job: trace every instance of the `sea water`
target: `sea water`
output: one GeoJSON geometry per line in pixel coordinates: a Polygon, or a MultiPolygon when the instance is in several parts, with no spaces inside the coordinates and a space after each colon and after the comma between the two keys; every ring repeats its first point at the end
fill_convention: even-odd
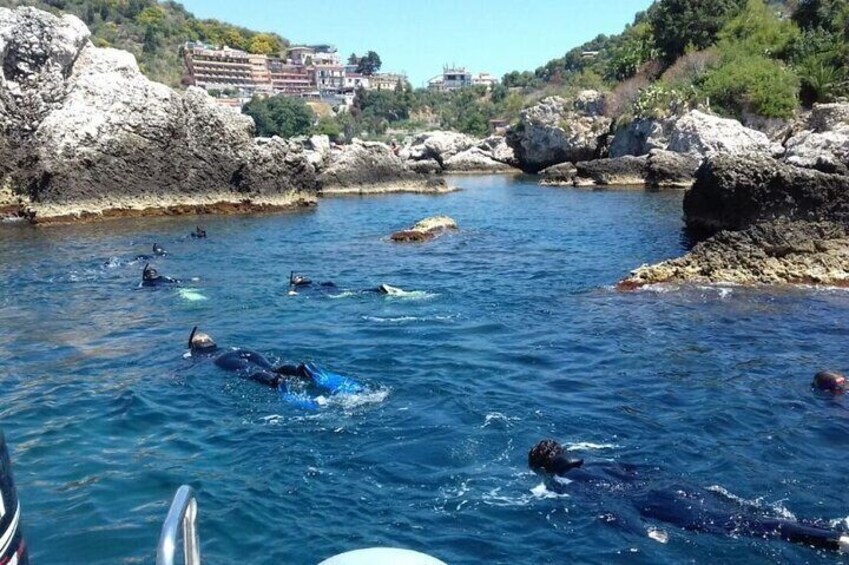
{"type": "Polygon", "coordinates": [[[0,423],[10,446],[30,552],[35,563],[150,563],[170,499],[181,484],[193,485],[199,495],[202,556],[210,563],[315,563],[338,552],[380,544],[426,551],[450,563],[525,563],[834,562],[841,557],[781,542],[688,533],[662,523],[645,523],[643,531],[624,531],[603,518],[628,501],[571,491],[567,480],[554,491],[527,468],[527,451],[539,438],[558,438],[588,461],[612,461],[657,467],[661,475],[780,515],[822,519],[844,527],[849,510],[849,413],[844,398],[827,399],[810,392],[810,377],[820,368],[846,369],[849,293],[826,289],[761,289],[697,286],[619,292],[612,287],[634,267],[684,253],[680,192],[539,188],[532,179],[455,178],[464,191],[444,196],[407,195],[323,200],[313,212],[275,215],[130,220],[38,228],[17,224],[0,228],[0,423]],[[185,356],[188,334],[196,324],[224,347],[250,347],[277,361],[311,360],[363,382],[366,393],[322,399],[317,412],[282,404],[276,392],[185,356]],[[462,229],[425,245],[393,245],[386,236],[434,213],[453,216],[462,229]],[[144,255],[156,241],[170,254],[151,261],[161,274],[187,281],[181,288],[139,289],[144,255]],[[291,270],[337,285],[331,292],[286,293],[291,270]],[[385,283],[415,294],[397,297],[358,292],[385,283]],[[205,241],[187,237],[198,222],[210,233],[205,241]]]}

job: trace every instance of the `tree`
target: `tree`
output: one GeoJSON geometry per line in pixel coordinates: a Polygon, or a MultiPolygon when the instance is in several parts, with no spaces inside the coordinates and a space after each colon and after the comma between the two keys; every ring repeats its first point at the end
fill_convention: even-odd
{"type": "Polygon", "coordinates": [[[762,0],[748,0],[745,9],[727,23],[720,33],[720,46],[734,44],[741,46],[747,51],[753,54],[775,57],[782,57],[786,54],[789,47],[796,39],[799,34],[799,28],[791,21],[779,18],[774,8],[770,7],[762,0]]]}
{"type": "Polygon", "coordinates": [[[136,22],[140,25],[148,29],[152,28],[158,30],[164,21],[166,16],[163,10],[157,6],[151,6],[142,10],[136,17],[136,22]]]}
{"type": "Polygon", "coordinates": [[[700,50],[707,48],[715,42],[720,31],[728,21],[739,13],[747,0],[662,0],[650,9],[648,19],[651,31],[661,55],[667,64],[671,64],[689,49],[700,50]]]}
{"type": "Polygon", "coordinates": [[[366,76],[372,76],[380,70],[382,63],[380,56],[375,51],[368,51],[366,55],[360,58],[356,71],[357,72],[366,76]]]}
{"type": "Polygon", "coordinates": [[[281,46],[278,40],[272,35],[264,33],[260,33],[255,35],[249,42],[248,51],[254,54],[263,54],[267,55],[273,53],[279,52],[281,50],[281,46]]]}
{"type": "Polygon", "coordinates": [[[355,54],[357,53],[351,53],[348,58],[348,65],[359,65],[360,58],[355,54]]]}
{"type": "Polygon", "coordinates": [[[243,107],[243,113],[250,116],[254,119],[259,136],[268,137],[276,135],[285,138],[308,134],[315,121],[315,115],[302,99],[280,96],[268,98],[255,97],[243,107]]]}
{"type": "Polygon", "coordinates": [[[248,42],[242,33],[238,29],[230,28],[225,31],[223,39],[224,40],[224,44],[232,48],[243,50],[247,48],[248,42]]]}

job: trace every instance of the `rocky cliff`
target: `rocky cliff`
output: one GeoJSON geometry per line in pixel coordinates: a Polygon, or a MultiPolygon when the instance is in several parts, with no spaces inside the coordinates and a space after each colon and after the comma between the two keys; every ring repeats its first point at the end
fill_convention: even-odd
{"type": "Polygon", "coordinates": [[[0,9],[0,55],[3,61],[0,76],[0,173],[3,186],[12,191],[20,211],[35,220],[86,215],[132,213],[151,209],[210,210],[221,204],[239,204],[244,209],[294,206],[312,200],[318,187],[315,170],[301,146],[281,139],[255,140],[253,120],[218,105],[201,90],[191,89],[183,95],[143,77],[132,55],[121,51],[94,47],[82,22],[71,16],[58,17],[30,8],[0,9]]]}

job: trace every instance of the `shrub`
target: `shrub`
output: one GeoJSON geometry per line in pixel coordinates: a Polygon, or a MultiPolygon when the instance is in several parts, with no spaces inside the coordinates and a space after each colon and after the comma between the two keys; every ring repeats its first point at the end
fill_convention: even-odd
{"type": "Polygon", "coordinates": [[[252,117],[256,125],[257,135],[267,137],[276,135],[284,138],[302,135],[309,133],[315,120],[315,115],[302,99],[279,96],[267,98],[255,97],[243,107],[243,113],[252,117]]]}
{"type": "Polygon", "coordinates": [[[631,111],[636,102],[640,99],[642,92],[650,86],[650,82],[645,76],[638,76],[624,81],[615,87],[612,92],[606,96],[605,115],[615,119],[631,111]]]}
{"type": "Polygon", "coordinates": [[[702,87],[702,93],[707,96],[714,109],[731,116],[741,118],[744,112],[770,118],[790,118],[798,106],[797,94],[799,86],[799,80],[795,73],[779,62],[762,56],[739,52],[736,56],[727,56],[721,65],[709,73],[702,87]]]}
{"type": "Polygon", "coordinates": [[[715,41],[720,31],[731,18],[738,14],[745,4],[747,0],[661,0],[650,9],[648,18],[656,46],[667,63],[672,63],[689,49],[701,50],[710,47],[715,41]]]}
{"type": "Polygon", "coordinates": [[[661,80],[675,88],[684,87],[700,83],[711,68],[718,64],[720,59],[719,52],[715,49],[709,49],[700,51],[694,51],[686,54],[681,57],[663,73],[661,80]]]}
{"type": "Polygon", "coordinates": [[[633,105],[632,111],[635,118],[649,118],[660,119],[681,114],[692,105],[696,97],[695,91],[691,88],[687,90],[681,90],[673,88],[661,82],[657,82],[642,90],[639,97],[633,105]]]}

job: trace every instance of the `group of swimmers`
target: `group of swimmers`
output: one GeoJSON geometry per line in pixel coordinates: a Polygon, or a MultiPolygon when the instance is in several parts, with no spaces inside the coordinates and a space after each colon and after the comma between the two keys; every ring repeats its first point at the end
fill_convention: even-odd
{"type": "MultiPolygon", "coordinates": [[[[671,524],[687,531],[725,535],[745,535],[756,537],[778,539],[822,549],[849,552],[849,534],[836,530],[818,521],[777,519],[752,509],[733,506],[713,493],[689,484],[657,489],[657,481],[647,481],[651,472],[634,465],[606,462],[585,464],[584,459],[572,459],[565,448],[555,440],[547,439],[537,443],[528,454],[528,467],[549,478],[567,478],[571,495],[582,489],[590,489],[597,494],[600,488],[612,496],[627,497],[629,511],[607,520],[635,533],[642,530],[640,520],[645,519],[671,524]]],[[[220,350],[212,338],[194,327],[189,337],[188,345],[192,358],[209,359],[219,368],[278,390],[283,400],[293,405],[309,409],[318,408],[320,395],[353,394],[364,391],[363,385],[351,378],[328,370],[313,363],[283,364],[274,365],[258,352],[242,348],[220,350]]],[[[846,376],[834,371],[820,371],[813,377],[812,388],[823,393],[840,394],[846,391],[846,376]]],[[[296,295],[303,291],[332,292],[338,288],[333,282],[314,283],[307,277],[293,272],[289,276],[289,295],[296,295]]],[[[147,263],[143,272],[143,285],[177,284],[179,280],[161,275],[147,263]]],[[[393,295],[404,291],[384,284],[360,292],[393,295]]],[[[555,491],[564,490],[563,481],[549,480],[548,487],[555,491]]],[[[153,257],[161,257],[168,254],[160,245],[153,244],[153,257]]],[[[206,232],[198,227],[191,237],[206,238],[206,232]]]]}

